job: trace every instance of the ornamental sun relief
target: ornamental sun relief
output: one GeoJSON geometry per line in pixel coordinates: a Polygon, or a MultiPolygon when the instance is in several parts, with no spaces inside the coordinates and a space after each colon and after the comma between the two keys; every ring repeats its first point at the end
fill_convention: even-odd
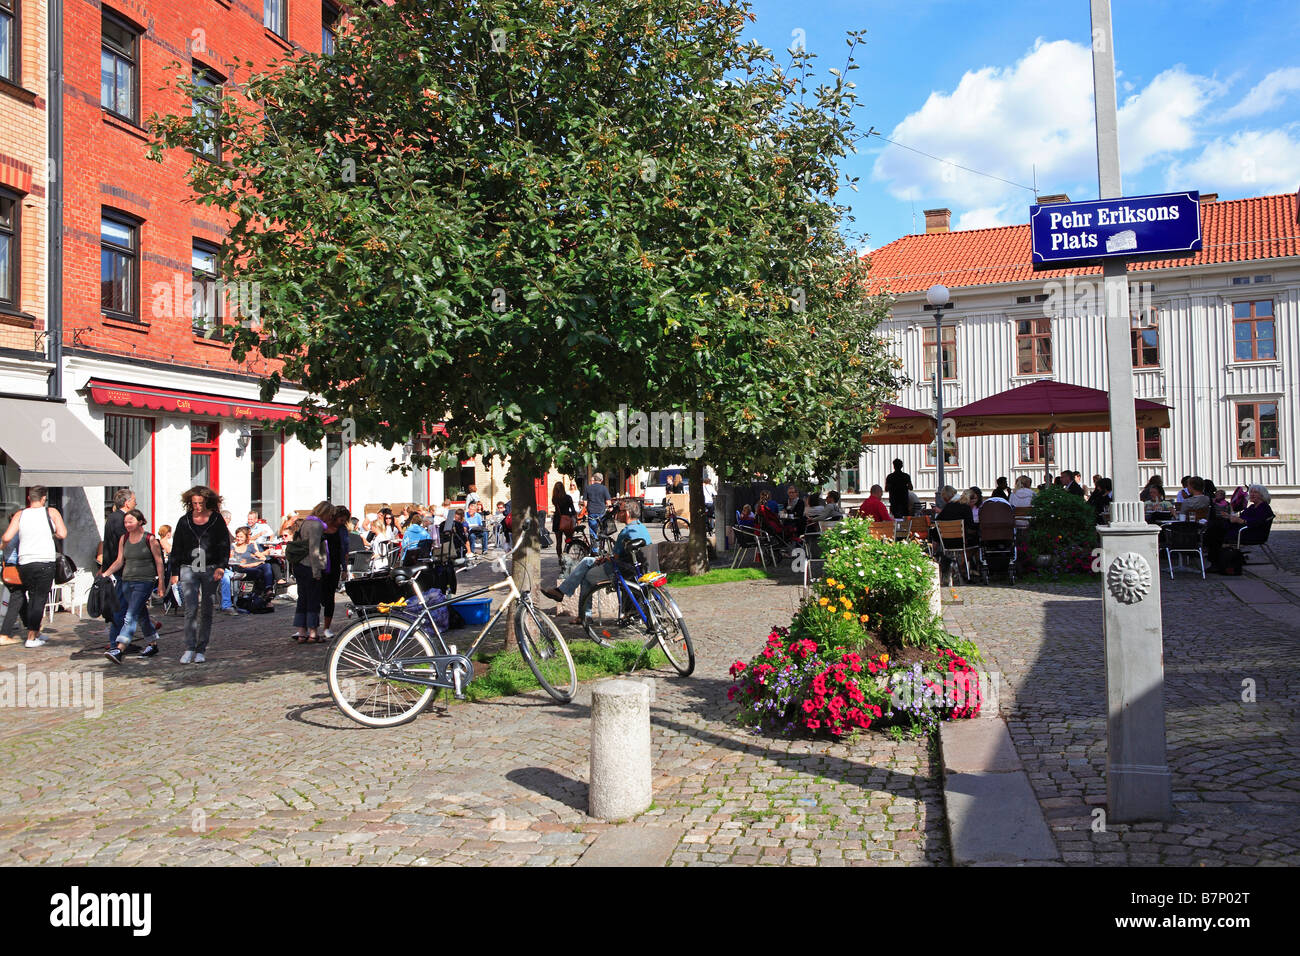
{"type": "Polygon", "coordinates": [[[1142,555],[1132,552],[1127,552],[1116,557],[1109,566],[1106,575],[1106,583],[1113,596],[1122,603],[1132,604],[1142,600],[1150,590],[1152,579],[1151,567],[1142,555]]]}

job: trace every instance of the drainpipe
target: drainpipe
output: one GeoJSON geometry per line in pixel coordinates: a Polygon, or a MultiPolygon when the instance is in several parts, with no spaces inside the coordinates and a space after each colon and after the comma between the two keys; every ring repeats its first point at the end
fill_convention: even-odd
{"type": "Polygon", "coordinates": [[[46,304],[47,355],[53,366],[48,383],[48,395],[53,398],[63,398],[63,239],[64,233],[63,204],[63,134],[64,18],[63,0],[48,0],[48,77],[47,100],[48,125],[47,194],[48,274],[46,304]]]}

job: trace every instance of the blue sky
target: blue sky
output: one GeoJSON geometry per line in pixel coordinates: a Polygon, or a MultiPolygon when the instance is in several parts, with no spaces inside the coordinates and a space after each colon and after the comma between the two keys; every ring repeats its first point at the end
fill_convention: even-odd
{"type": "MultiPolygon", "coordinates": [[[[867,29],[853,78],[861,101],[857,125],[949,161],[938,162],[870,137],[844,164],[844,173],[860,177],[858,194],[843,189],[838,197],[854,208],[853,231],[868,233],[864,248],[876,248],[924,226],[923,208],[950,207],[955,229],[1026,222],[1033,191],[958,169],[956,163],[1029,187],[1037,180],[1039,194],[1066,193],[1073,199],[1097,198],[1091,67],[1091,29],[1088,0],[1047,0],[991,2],[848,0],[755,0],[748,35],[778,52],[789,48],[799,33],[821,69],[843,66],[846,30],[867,29]]],[[[1189,188],[1218,193],[1222,199],[1296,191],[1300,181],[1300,3],[1241,0],[1112,0],[1120,112],[1120,146],[1126,196],[1189,188]]]]}

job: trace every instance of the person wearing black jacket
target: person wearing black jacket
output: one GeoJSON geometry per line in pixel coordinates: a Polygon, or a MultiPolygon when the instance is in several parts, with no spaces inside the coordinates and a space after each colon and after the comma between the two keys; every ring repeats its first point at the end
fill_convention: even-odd
{"type": "Polygon", "coordinates": [[[885,481],[885,490],[889,497],[889,510],[893,517],[900,518],[909,516],[911,512],[910,502],[908,492],[912,490],[912,483],[909,475],[903,471],[903,463],[901,459],[896,459],[892,462],[894,471],[888,475],[885,481]]]}
{"type": "Polygon", "coordinates": [[[552,494],[552,531],[555,536],[557,557],[562,563],[564,548],[572,537],[577,521],[577,512],[572,499],[567,492],[562,481],[557,480],[554,484],[552,494]],[[570,519],[568,531],[562,531],[560,519],[567,515],[570,519]]]}
{"type": "Polygon", "coordinates": [[[118,489],[113,498],[114,510],[105,520],[101,558],[101,567],[106,567],[113,563],[118,553],[120,540],[125,534],[125,515],[137,506],[136,496],[130,488],[118,489]]]}
{"type": "Polygon", "coordinates": [[[206,662],[205,653],[210,637],[214,597],[229,564],[231,541],[228,528],[220,513],[221,498],[211,487],[194,486],[181,497],[185,511],[175,525],[168,569],[170,584],[180,583],[184,604],[186,649],[179,661],[183,664],[206,662]]]}

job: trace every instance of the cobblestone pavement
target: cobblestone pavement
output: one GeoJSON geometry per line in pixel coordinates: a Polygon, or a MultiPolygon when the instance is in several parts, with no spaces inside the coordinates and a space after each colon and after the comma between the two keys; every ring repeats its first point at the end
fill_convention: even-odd
{"type": "MultiPolygon", "coordinates": [[[[101,655],[101,626],[60,614],[45,649],[0,648],[0,670],[24,677],[102,675],[103,714],[93,719],[72,708],[7,707],[0,728],[0,860],[51,864],[573,864],[608,826],[585,816],[590,690],[584,687],[573,705],[561,708],[539,694],[430,710],[408,726],[372,731],[348,722],[332,705],[323,680],[324,647],[291,644],[291,611],[282,600],[273,616],[216,617],[208,664],[181,666],[180,619],[167,617],[159,657],[109,665],[101,655]]],[[[736,656],[748,657],[760,647],[768,625],[789,622],[796,588],[773,580],[681,589],[677,593],[697,643],[698,669],[689,680],[659,670],[652,708],[655,806],[627,826],[670,828],[680,835],[669,864],[940,864],[949,861],[936,763],[924,742],[895,743],[871,734],[853,745],[767,740],[730,726],[726,669],[736,656]]]]}
{"type": "Polygon", "coordinates": [[[1279,524],[1272,535],[1283,573],[1263,577],[1279,604],[1268,617],[1240,601],[1226,586],[1227,579],[1212,575],[1204,582],[1196,572],[1161,577],[1168,760],[1173,776],[1174,820],[1161,824],[1107,824],[1103,832],[1093,832],[1094,810],[1105,805],[1106,700],[1099,586],[1026,585],[959,589],[964,605],[945,608],[948,627],[977,641],[991,669],[1002,673],[1001,709],[1066,864],[1294,865],[1300,862],[1300,604],[1300,554],[1300,532],[1279,524]]]}

